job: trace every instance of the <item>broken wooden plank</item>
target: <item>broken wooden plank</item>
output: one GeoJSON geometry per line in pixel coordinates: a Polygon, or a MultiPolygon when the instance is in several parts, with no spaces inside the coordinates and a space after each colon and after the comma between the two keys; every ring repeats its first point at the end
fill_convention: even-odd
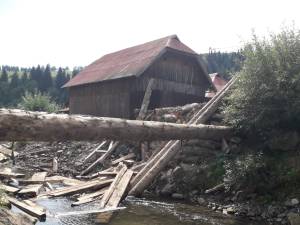
{"type": "MultiPolygon", "coordinates": [[[[0,145],[0,153],[4,154],[5,156],[12,157],[12,153],[13,151],[10,149],[2,145],[0,145]]],[[[18,152],[14,152],[14,157],[15,155],[16,157],[19,153],[18,152]]]]}
{"type": "Polygon", "coordinates": [[[0,183],[0,190],[4,190],[2,191],[9,193],[13,193],[13,194],[17,193],[20,189],[10,186],[6,185],[0,183]]]}
{"type": "Polygon", "coordinates": [[[83,184],[86,182],[75,179],[67,177],[63,177],[63,176],[56,175],[56,176],[47,177],[45,178],[45,182],[54,183],[62,183],[68,186],[72,186],[76,185],[83,184]]]}
{"type": "Polygon", "coordinates": [[[111,207],[107,208],[98,210],[94,210],[82,211],[84,210],[79,211],[67,212],[62,213],[58,213],[54,216],[60,218],[58,217],[71,216],[78,215],[93,214],[97,214],[107,212],[117,211],[119,210],[126,209],[126,207],[118,207],[112,208],[114,207],[111,207]]]}
{"type": "Polygon", "coordinates": [[[112,144],[110,144],[110,146],[107,152],[104,154],[92,164],[79,175],[82,175],[80,176],[85,175],[91,171],[98,165],[103,163],[114,151],[119,144],[119,141],[117,141],[112,144]]]}
{"type": "Polygon", "coordinates": [[[46,209],[42,206],[41,206],[30,200],[23,200],[24,202],[25,203],[30,206],[42,212],[46,212],[46,209]]]}
{"type": "Polygon", "coordinates": [[[77,198],[78,201],[75,202],[70,205],[72,206],[76,206],[92,202],[98,200],[102,198],[104,193],[108,190],[108,187],[106,187],[98,191],[88,194],[84,194],[84,195],[77,198]]]}
{"type": "Polygon", "coordinates": [[[89,194],[85,194],[77,198],[78,201],[85,200],[85,199],[94,198],[104,194],[108,189],[110,187],[104,187],[106,188],[102,188],[102,189],[95,192],[89,194]]]}
{"type": "Polygon", "coordinates": [[[150,102],[152,91],[154,87],[155,83],[155,81],[152,77],[149,81],[148,85],[147,86],[143,100],[139,114],[137,118],[137,120],[143,120],[145,116],[148,109],[149,104],[150,102]]]}
{"type": "Polygon", "coordinates": [[[42,194],[37,197],[38,198],[46,196],[55,197],[68,195],[85,192],[86,191],[90,191],[99,189],[109,185],[109,184],[113,182],[113,179],[106,180],[102,180],[98,179],[100,180],[89,181],[91,182],[86,182],[83,184],[73,186],[69,187],[63,188],[56,190],[48,192],[42,194]]]}
{"type": "Polygon", "coordinates": [[[117,186],[117,185],[126,171],[127,170],[127,166],[123,165],[121,165],[122,167],[118,173],[118,174],[115,178],[111,184],[109,188],[104,194],[103,198],[101,200],[100,207],[103,208],[104,208],[107,202],[110,198],[112,194],[117,186]]]}
{"type": "Polygon", "coordinates": [[[41,184],[37,184],[33,185],[29,185],[21,189],[18,193],[18,195],[27,196],[34,197],[38,195],[43,185],[41,184]]]}
{"type": "Polygon", "coordinates": [[[29,214],[30,215],[35,217],[42,221],[45,221],[46,217],[46,213],[45,211],[41,211],[40,208],[38,208],[31,206],[27,204],[23,201],[20,201],[16,199],[11,197],[7,197],[8,201],[13,205],[20,209],[21,210],[29,214]]]}
{"type": "Polygon", "coordinates": [[[130,153],[113,161],[112,162],[112,163],[110,164],[115,165],[125,160],[131,159],[135,157],[135,154],[134,153],[130,153]]]}
{"type": "Polygon", "coordinates": [[[131,178],[133,174],[133,171],[129,169],[128,169],[123,176],[120,181],[119,181],[106,206],[109,207],[117,207],[119,204],[121,200],[124,195],[129,184],[131,178]]]}
{"type": "Polygon", "coordinates": [[[30,179],[30,180],[35,181],[39,181],[44,182],[47,175],[47,172],[36,172],[38,173],[34,173],[30,179]]]}
{"type": "Polygon", "coordinates": [[[83,163],[87,162],[94,154],[104,146],[107,142],[106,140],[104,141],[100,144],[98,145],[96,149],[91,152],[84,160],[83,163]]]}
{"type": "Polygon", "coordinates": [[[9,178],[21,178],[25,176],[26,175],[21,173],[17,173],[11,172],[13,171],[9,168],[5,168],[1,170],[0,171],[0,177],[9,178]]]}

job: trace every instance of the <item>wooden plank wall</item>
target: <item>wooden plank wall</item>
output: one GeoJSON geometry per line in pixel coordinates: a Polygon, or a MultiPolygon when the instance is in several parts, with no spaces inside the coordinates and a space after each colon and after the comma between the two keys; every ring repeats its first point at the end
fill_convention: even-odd
{"type": "Polygon", "coordinates": [[[140,107],[149,79],[155,78],[156,82],[149,106],[150,110],[157,107],[163,107],[179,105],[183,105],[188,103],[204,101],[205,92],[209,85],[195,59],[188,56],[182,56],[167,52],[162,57],[149,68],[139,77],[132,77],[114,80],[106,81],[99,83],[70,88],[70,113],[75,114],[86,114],[98,116],[103,116],[129,118],[133,118],[133,110],[140,107]]]}

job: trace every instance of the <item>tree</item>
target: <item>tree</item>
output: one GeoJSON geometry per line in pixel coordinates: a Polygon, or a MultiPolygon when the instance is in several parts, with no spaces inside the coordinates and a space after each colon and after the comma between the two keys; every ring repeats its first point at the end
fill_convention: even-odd
{"type": "Polygon", "coordinates": [[[225,109],[225,113],[227,122],[238,128],[255,133],[259,133],[267,136],[269,132],[274,129],[296,129],[300,130],[300,44],[300,31],[286,28],[278,34],[273,34],[266,38],[261,40],[254,35],[252,42],[246,45],[243,52],[245,59],[242,70],[237,74],[238,78],[233,91],[228,99],[228,103],[225,109]]]}
{"type": "Polygon", "coordinates": [[[8,74],[6,70],[7,69],[3,69],[1,74],[0,81],[1,82],[6,82],[7,84],[8,80],[8,74]]]}
{"type": "Polygon", "coordinates": [[[52,101],[50,96],[47,94],[42,94],[42,93],[37,91],[37,92],[32,93],[26,92],[24,96],[22,97],[22,101],[20,102],[19,107],[26,110],[35,111],[39,111],[54,112],[58,110],[60,108],[59,107],[56,103],[52,101]]]}
{"type": "Polygon", "coordinates": [[[45,93],[45,92],[49,91],[49,90],[53,85],[53,80],[51,74],[51,69],[49,64],[48,64],[45,69],[42,73],[42,79],[40,81],[40,88],[41,92],[45,93]]]}

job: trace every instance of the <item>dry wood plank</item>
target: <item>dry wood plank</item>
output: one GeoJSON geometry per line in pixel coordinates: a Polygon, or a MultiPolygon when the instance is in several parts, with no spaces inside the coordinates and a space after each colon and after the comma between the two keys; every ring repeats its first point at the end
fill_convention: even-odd
{"type": "Polygon", "coordinates": [[[23,201],[20,201],[14,198],[10,197],[8,197],[8,201],[13,205],[32,216],[37,218],[42,221],[44,221],[46,218],[46,213],[45,211],[41,211],[40,208],[36,208],[31,206],[27,204],[23,201]]]}
{"type": "Polygon", "coordinates": [[[92,202],[98,200],[100,200],[103,196],[103,195],[108,189],[108,187],[104,188],[100,190],[93,193],[87,194],[84,195],[76,199],[79,200],[71,204],[71,206],[76,206],[92,202]]]}
{"type": "Polygon", "coordinates": [[[30,179],[30,180],[35,181],[39,181],[44,182],[47,175],[47,172],[36,172],[38,173],[34,173],[30,179]]]}
{"type": "Polygon", "coordinates": [[[5,169],[0,170],[0,177],[9,178],[21,178],[25,176],[25,174],[20,173],[16,173],[12,172],[12,170],[8,168],[3,168],[5,169]]]}
{"type": "Polygon", "coordinates": [[[125,160],[131,159],[135,157],[135,154],[134,153],[130,153],[113,161],[112,162],[112,163],[110,164],[115,165],[125,160]]]}
{"type": "Polygon", "coordinates": [[[65,177],[57,175],[57,176],[46,177],[45,182],[54,183],[62,183],[68,186],[72,186],[76,185],[83,184],[86,182],[75,179],[67,177],[65,177]]]}
{"type": "Polygon", "coordinates": [[[13,193],[13,194],[17,193],[20,189],[10,186],[6,185],[0,183],[0,190],[4,190],[2,191],[9,193],[13,193]]]}
{"type": "Polygon", "coordinates": [[[104,146],[107,142],[106,140],[104,141],[100,144],[98,145],[96,149],[91,152],[84,160],[83,163],[87,162],[94,154],[104,146]]]}
{"type": "Polygon", "coordinates": [[[126,209],[126,207],[119,207],[115,208],[112,207],[108,208],[97,210],[90,210],[86,211],[80,210],[82,211],[65,212],[61,213],[57,213],[55,216],[59,218],[61,217],[68,216],[78,215],[93,214],[97,214],[101,213],[100,214],[108,212],[118,211],[119,210],[126,209]]]}
{"type": "Polygon", "coordinates": [[[106,180],[102,180],[98,179],[99,180],[89,181],[91,182],[86,182],[83,184],[78,185],[69,187],[63,188],[56,190],[44,193],[38,196],[38,198],[46,196],[51,196],[55,197],[68,195],[85,192],[86,191],[90,191],[99,189],[109,185],[109,184],[113,182],[113,179],[106,180]]]}
{"type": "Polygon", "coordinates": [[[72,207],[77,206],[84,204],[90,203],[97,200],[102,199],[100,198],[104,195],[100,195],[100,196],[93,198],[89,198],[81,200],[79,200],[75,202],[71,203],[71,205],[72,207]]]}
{"type": "Polygon", "coordinates": [[[33,196],[37,196],[39,193],[43,185],[39,184],[35,184],[37,185],[29,185],[21,189],[18,193],[18,195],[33,196]]]}
{"type": "Polygon", "coordinates": [[[143,120],[146,114],[146,112],[147,112],[151,97],[153,88],[154,88],[155,82],[155,81],[152,77],[149,81],[148,85],[147,86],[143,100],[139,114],[137,118],[137,120],[143,120]]]}
{"type": "Polygon", "coordinates": [[[37,209],[38,210],[42,212],[46,212],[46,209],[42,206],[41,206],[30,200],[23,200],[24,202],[25,203],[30,206],[37,209]]]}
{"type": "Polygon", "coordinates": [[[117,141],[112,144],[110,144],[110,146],[107,152],[104,154],[99,158],[92,164],[79,175],[82,175],[80,176],[85,175],[91,171],[98,165],[103,163],[114,151],[119,144],[119,141],[117,141]]]}
{"type": "Polygon", "coordinates": [[[115,178],[113,182],[111,184],[109,188],[104,194],[103,198],[101,200],[100,207],[103,208],[104,208],[107,202],[110,198],[112,194],[117,186],[117,185],[127,170],[127,166],[125,165],[121,165],[122,167],[118,173],[118,174],[115,178]]]}
{"type": "Polygon", "coordinates": [[[108,202],[106,206],[109,207],[117,207],[119,204],[121,200],[124,195],[129,184],[131,178],[133,174],[133,171],[129,169],[126,172],[118,183],[117,186],[111,196],[111,197],[108,202]]]}
{"type": "MultiPolygon", "coordinates": [[[[12,150],[2,145],[0,145],[0,153],[4,154],[6,156],[11,157],[12,155],[13,150],[12,152],[12,150]]],[[[14,151],[14,156],[20,155],[19,154],[19,153],[14,151]]]]}

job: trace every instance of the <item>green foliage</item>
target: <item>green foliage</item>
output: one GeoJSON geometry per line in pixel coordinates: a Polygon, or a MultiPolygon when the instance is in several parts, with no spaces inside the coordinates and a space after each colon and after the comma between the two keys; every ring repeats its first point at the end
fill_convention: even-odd
{"type": "MultiPolygon", "coordinates": [[[[27,68],[22,68],[10,66],[2,66],[0,71],[0,107],[15,107],[19,105],[25,92],[34,93],[36,90],[44,94],[50,95],[53,101],[61,105],[66,105],[68,101],[68,93],[66,89],[60,88],[70,79],[70,75],[67,68],[61,68],[57,69],[48,65],[45,67],[37,65],[37,67],[27,68]]],[[[78,72],[80,68],[75,67],[73,71],[74,73],[78,72]]]]}
{"type": "Polygon", "coordinates": [[[223,78],[229,79],[232,73],[239,71],[241,69],[241,65],[244,59],[242,54],[239,52],[221,53],[223,52],[210,51],[209,53],[205,54],[202,55],[206,62],[208,71],[210,73],[218,73],[225,77],[223,78]]]}
{"type": "Polygon", "coordinates": [[[39,111],[54,112],[58,110],[60,108],[59,107],[56,103],[52,101],[50,96],[47,94],[43,94],[39,92],[36,92],[32,93],[26,92],[24,96],[23,95],[22,100],[19,106],[23,109],[33,111],[39,111]]]}
{"type": "Polygon", "coordinates": [[[299,115],[300,111],[300,31],[292,29],[285,29],[278,34],[271,34],[269,38],[260,40],[253,34],[253,41],[245,46],[243,53],[245,57],[244,65],[241,71],[237,74],[238,78],[234,88],[228,100],[228,104],[225,108],[226,121],[237,128],[262,134],[267,134],[270,130],[275,128],[286,129],[300,129],[300,119],[299,115]]]}

